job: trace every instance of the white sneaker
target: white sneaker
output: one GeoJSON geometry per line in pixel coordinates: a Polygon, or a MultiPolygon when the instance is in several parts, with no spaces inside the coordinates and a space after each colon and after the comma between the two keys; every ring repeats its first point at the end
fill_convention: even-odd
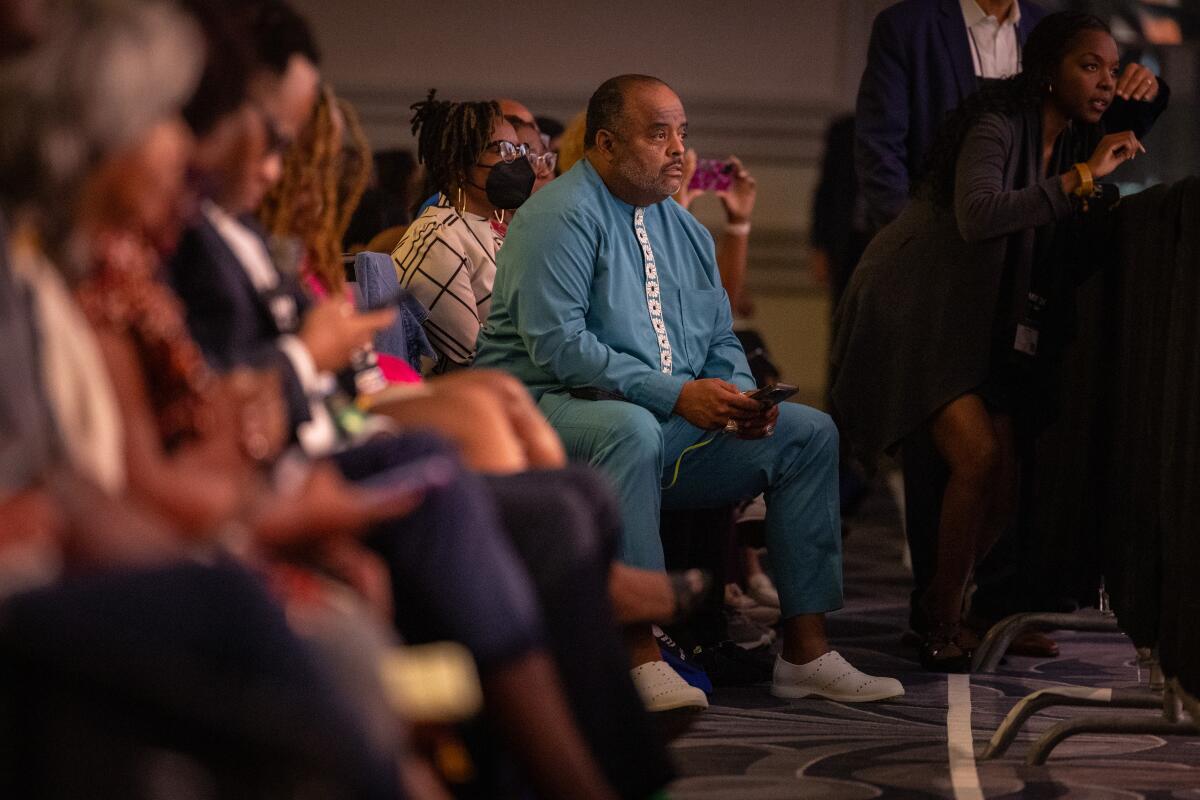
{"type": "Polygon", "coordinates": [[[798,699],[813,695],[844,702],[868,702],[902,696],[906,691],[897,679],[871,676],[856,669],[834,650],[813,661],[802,665],[795,665],[777,656],[774,669],[771,693],[779,698],[798,699]]]}
{"type": "Polygon", "coordinates": [[[651,712],[660,712],[686,708],[700,710],[708,708],[708,701],[704,692],[688,683],[664,661],[656,661],[640,665],[631,670],[631,676],[647,710],[651,712]]]}
{"type": "Polygon", "coordinates": [[[780,600],[775,586],[768,575],[759,573],[750,577],[747,582],[747,591],[750,597],[760,605],[776,609],[780,609],[780,600]]]}

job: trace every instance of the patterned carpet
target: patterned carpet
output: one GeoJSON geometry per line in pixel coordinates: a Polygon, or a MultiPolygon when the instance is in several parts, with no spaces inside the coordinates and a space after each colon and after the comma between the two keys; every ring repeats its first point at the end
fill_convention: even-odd
{"type": "MultiPolygon", "coordinates": [[[[1084,735],[1070,739],[1056,749],[1046,767],[1025,766],[1027,744],[1060,719],[1080,712],[1156,716],[1156,712],[1053,708],[1036,715],[1002,759],[976,762],[979,792],[956,791],[951,780],[947,739],[948,678],[924,673],[915,662],[915,650],[904,648],[899,640],[906,613],[908,578],[901,561],[903,541],[895,508],[886,492],[877,492],[854,519],[846,546],[846,608],[828,619],[833,645],[857,666],[871,673],[898,676],[906,686],[906,697],[887,703],[856,705],[820,700],[782,701],[771,697],[764,687],[716,690],[710,710],[673,746],[681,774],[670,795],[678,800],[771,800],[787,798],[986,798],[1200,799],[1200,738],[1084,735]]],[[[1132,646],[1122,635],[1057,633],[1061,656],[1046,661],[1011,656],[996,674],[970,676],[971,729],[977,754],[1005,715],[1021,697],[1040,688],[1065,685],[1137,688],[1140,680],[1132,646]]]]}

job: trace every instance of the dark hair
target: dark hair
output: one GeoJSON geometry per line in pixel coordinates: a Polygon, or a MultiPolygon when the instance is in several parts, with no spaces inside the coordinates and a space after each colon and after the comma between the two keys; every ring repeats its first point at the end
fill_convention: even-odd
{"type": "Polygon", "coordinates": [[[202,136],[208,133],[220,119],[236,110],[243,103],[255,60],[252,43],[244,29],[233,22],[228,4],[220,0],[183,0],[181,5],[197,22],[204,37],[206,56],[203,72],[191,97],[182,109],[182,115],[195,135],[202,136]]]}
{"type": "Polygon", "coordinates": [[[439,191],[447,193],[462,181],[470,168],[478,161],[487,146],[492,126],[497,118],[502,118],[499,104],[494,101],[485,101],[454,103],[435,99],[436,89],[431,89],[426,100],[412,105],[412,133],[418,137],[417,159],[427,167],[430,184],[439,191]]]}
{"type": "Polygon", "coordinates": [[[319,67],[321,55],[310,27],[305,19],[283,0],[254,0],[245,11],[248,16],[250,33],[260,63],[279,76],[286,71],[290,58],[294,55],[301,55],[319,67]]]}
{"type": "Polygon", "coordinates": [[[395,195],[402,196],[408,191],[410,181],[414,172],[417,168],[417,161],[410,149],[386,149],[374,152],[373,160],[378,186],[385,191],[395,195]]]}
{"type": "Polygon", "coordinates": [[[913,186],[913,193],[928,197],[945,207],[953,204],[956,164],[961,145],[968,132],[982,115],[989,113],[1010,115],[1039,107],[1046,95],[1057,71],[1077,36],[1086,31],[1099,31],[1112,35],[1108,26],[1096,16],[1077,12],[1062,12],[1047,15],[1036,26],[1022,49],[1023,72],[985,87],[970,96],[956,109],[949,113],[942,124],[925,160],[922,178],[913,186]]]}
{"type": "Polygon", "coordinates": [[[365,191],[351,219],[343,238],[343,251],[349,251],[353,245],[365,245],[377,234],[388,228],[408,224],[413,220],[412,207],[423,198],[414,198],[411,184],[414,171],[418,168],[414,155],[408,149],[390,149],[375,152],[373,159],[376,184],[365,191]]]}
{"type": "Polygon", "coordinates": [[[665,82],[655,77],[637,74],[625,74],[608,79],[597,88],[589,100],[586,113],[586,124],[584,138],[584,149],[590,149],[594,146],[597,133],[600,129],[615,131],[620,127],[625,104],[625,95],[631,88],[649,83],[667,86],[665,82]]]}
{"type": "Polygon", "coordinates": [[[551,139],[562,134],[565,129],[563,123],[556,119],[550,117],[536,116],[535,122],[542,134],[551,139]]]}

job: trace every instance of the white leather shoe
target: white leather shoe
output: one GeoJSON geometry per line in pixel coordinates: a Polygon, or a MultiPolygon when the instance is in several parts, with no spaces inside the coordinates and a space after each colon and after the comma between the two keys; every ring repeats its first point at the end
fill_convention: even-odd
{"type": "Polygon", "coordinates": [[[703,691],[689,684],[664,661],[656,661],[640,665],[631,670],[631,676],[647,710],[651,712],[658,712],[689,708],[699,710],[708,709],[708,699],[703,691]]]}
{"type": "Polygon", "coordinates": [[[869,702],[902,696],[906,692],[898,679],[870,676],[856,669],[834,650],[813,661],[802,665],[795,665],[777,656],[774,669],[771,693],[779,698],[798,699],[813,695],[843,702],[869,702]]]}

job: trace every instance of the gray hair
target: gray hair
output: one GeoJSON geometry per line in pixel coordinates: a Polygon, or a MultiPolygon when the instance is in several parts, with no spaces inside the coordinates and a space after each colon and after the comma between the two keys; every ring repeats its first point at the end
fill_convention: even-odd
{"type": "Polygon", "coordinates": [[[29,209],[36,213],[49,247],[59,244],[51,239],[66,235],[84,178],[101,160],[136,142],[156,123],[176,112],[194,89],[203,66],[204,44],[196,24],[174,6],[157,0],[70,0],[57,4],[46,35],[32,51],[0,67],[0,199],[6,210],[29,209]]]}

